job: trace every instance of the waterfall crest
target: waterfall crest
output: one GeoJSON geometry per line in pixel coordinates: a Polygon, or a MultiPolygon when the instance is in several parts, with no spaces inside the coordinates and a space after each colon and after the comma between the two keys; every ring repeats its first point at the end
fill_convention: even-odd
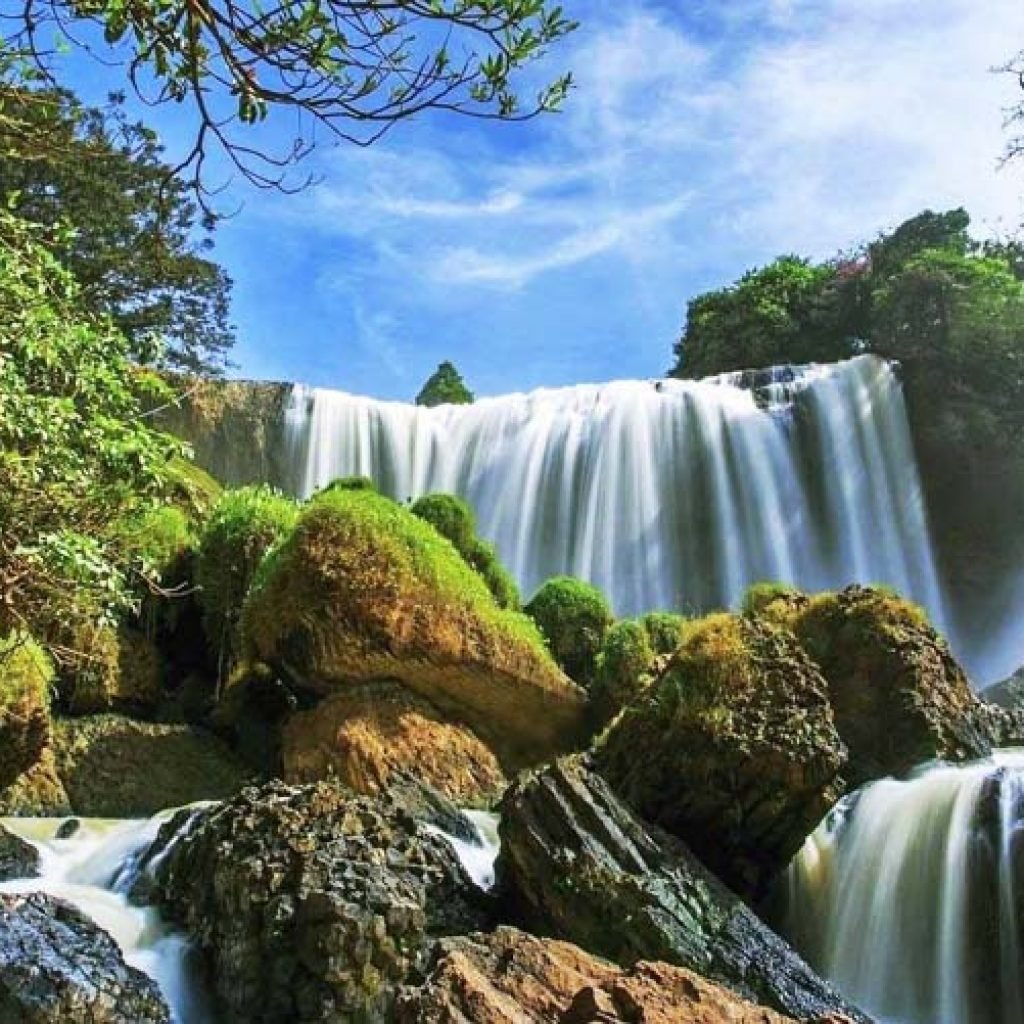
{"type": "Polygon", "coordinates": [[[964,767],[932,766],[908,781],[886,780],[873,784],[837,808],[808,840],[789,869],[785,931],[811,964],[838,987],[843,994],[881,1022],[892,1024],[1019,1024],[1024,1015],[1024,753],[1003,751],[988,761],[964,767]]]}
{"type": "Polygon", "coordinates": [[[665,608],[693,612],[735,604],[748,584],[760,580],[786,581],[813,591],[856,582],[889,584],[926,605],[939,625],[944,616],[900,384],[891,365],[866,355],[839,364],[726,375],[701,381],[626,381],[532,392],[431,409],[303,387],[294,388],[286,418],[286,440],[292,465],[300,468],[292,487],[304,496],[340,476],[367,475],[388,495],[403,501],[437,490],[458,493],[474,505],[481,534],[492,541],[527,595],[551,575],[566,573],[588,579],[605,591],[620,615],[665,608]]]}

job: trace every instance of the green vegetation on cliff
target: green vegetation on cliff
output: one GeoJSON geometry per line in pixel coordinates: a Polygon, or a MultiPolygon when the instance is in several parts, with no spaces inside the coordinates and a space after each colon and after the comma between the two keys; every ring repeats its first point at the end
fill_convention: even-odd
{"type": "Polygon", "coordinates": [[[465,384],[461,375],[451,362],[445,360],[426,381],[416,398],[416,405],[433,407],[445,404],[471,404],[474,400],[474,395],[465,384]]]}

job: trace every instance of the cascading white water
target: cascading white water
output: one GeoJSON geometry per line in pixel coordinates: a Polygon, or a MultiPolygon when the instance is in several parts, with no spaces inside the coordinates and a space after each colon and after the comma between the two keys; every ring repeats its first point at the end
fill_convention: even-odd
{"type": "Polygon", "coordinates": [[[1024,751],[1003,751],[987,761],[967,766],[930,766],[907,781],[886,780],[872,784],[839,806],[809,839],[789,869],[785,931],[804,956],[846,996],[883,1024],[1021,1024],[1024,1014],[1024,751]]]}
{"type": "Polygon", "coordinates": [[[937,623],[944,617],[900,384],[891,365],[868,355],[835,365],[788,368],[760,374],[732,374],[701,381],[623,381],[478,400],[474,405],[430,409],[296,386],[287,416],[286,433],[292,462],[302,468],[296,487],[305,496],[339,476],[370,475],[384,492],[402,501],[436,491],[452,491],[468,499],[476,510],[481,534],[492,540],[527,595],[551,575],[567,573],[591,580],[606,592],[620,615],[662,608],[692,611],[734,605],[747,585],[758,580],[787,581],[814,591],[855,582],[891,584],[928,607],[937,623]]]}
{"type": "Polygon", "coordinates": [[[166,927],[156,909],[131,904],[126,893],[133,880],[133,868],[137,855],[154,840],[161,824],[174,814],[169,811],[148,820],[114,820],[80,819],[80,828],[68,839],[55,838],[63,819],[2,819],[4,827],[33,844],[40,851],[40,877],[0,882],[0,892],[16,893],[43,892],[70,902],[116,940],[127,962],[156,980],[177,1024],[203,1024],[211,1019],[202,988],[191,965],[190,949],[184,937],[166,927]]]}

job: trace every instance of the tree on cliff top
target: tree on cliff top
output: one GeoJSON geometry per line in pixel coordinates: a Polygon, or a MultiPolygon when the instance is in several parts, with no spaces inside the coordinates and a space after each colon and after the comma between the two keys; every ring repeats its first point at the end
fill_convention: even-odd
{"type": "Polygon", "coordinates": [[[0,190],[19,217],[41,226],[37,236],[72,273],[80,286],[78,298],[94,315],[108,314],[130,343],[132,356],[141,363],[154,362],[192,372],[218,372],[234,339],[228,315],[231,282],[224,270],[205,256],[211,246],[212,218],[202,216],[184,184],[172,176],[154,132],[127,119],[116,95],[106,111],[84,106],[66,89],[31,89],[10,80],[0,84],[0,103],[5,121],[0,126],[0,190]],[[46,137],[47,143],[25,153],[12,143],[4,128],[16,125],[30,137],[46,137]]]}
{"type": "Polygon", "coordinates": [[[192,0],[186,3],[151,0],[30,0],[0,18],[0,28],[8,48],[48,74],[53,70],[54,38],[79,42],[92,52],[102,49],[99,34],[113,58],[122,60],[134,89],[149,103],[174,102],[189,105],[199,121],[193,146],[182,163],[202,193],[204,164],[211,142],[220,146],[237,169],[255,184],[285,187],[287,169],[316,146],[318,133],[364,145],[375,141],[394,124],[430,108],[500,119],[520,119],[557,108],[570,88],[570,75],[559,76],[524,104],[515,90],[516,73],[575,27],[560,8],[541,0],[398,0],[394,2],[327,0],[192,0]],[[265,120],[273,112],[295,112],[292,144],[283,151],[267,150],[265,136],[244,130],[265,120]]]}
{"type": "Polygon", "coordinates": [[[432,407],[444,404],[471,404],[474,400],[474,395],[465,384],[461,375],[451,362],[443,361],[425,383],[415,400],[417,405],[432,407]]]}

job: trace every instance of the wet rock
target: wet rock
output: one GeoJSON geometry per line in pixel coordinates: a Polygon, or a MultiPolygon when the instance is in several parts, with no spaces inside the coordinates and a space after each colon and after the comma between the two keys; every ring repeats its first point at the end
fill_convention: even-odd
{"type": "Polygon", "coordinates": [[[626,971],[569,943],[536,937],[504,926],[493,932],[438,941],[430,972],[424,985],[404,992],[397,1011],[396,1024],[435,1024],[440,1021],[479,1024],[624,1024],[782,1024],[793,1020],[751,1003],[685,969],[661,963],[639,963],[626,971]]]}
{"type": "Polygon", "coordinates": [[[0,882],[14,879],[38,877],[40,856],[38,850],[30,843],[6,829],[0,826],[0,882]]]}
{"type": "Polygon", "coordinates": [[[68,818],[59,825],[55,833],[55,838],[62,840],[70,839],[76,835],[81,827],[81,822],[76,818],[68,818]]]}
{"type": "Polygon", "coordinates": [[[851,1007],[733,893],[720,883],[681,842],[636,817],[582,757],[564,759],[538,772],[520,776],[503,798],[498,878],[512,909],[530,929],[566,938],[593,953],[627,965],[641,959],[661,961],[692,970],[747,999],[800,1019],[845,1012],[856,1022],[866,1019],[851,1007]]]}
{"type": "Polygon", "coordinates": [[[155,982],[126,964],[115,941],[69,904],[38,892],[30,895],[0,895],[0,1021],[27,1024],[170,1024],[170,1014],[155,982]]]}
{"type": "Polygon", "coordinates": [[[283,730],[284,779],[291,783],[307,783],[332,778],[363,794],[375,794],[387,789],[400,774],[412,774],[462,805],[488,805],[504,788],[505,778],[495,755],[468,727],[447,720],[428,702],[397,683],[381,682],[350,688],[330,696],[310,710],[293,715],[283,730]]]}
{"type": "Polygon", "coordinates": [[[0,814],[7,816],[32,817],[60,817],[71,813],[72,809],[68,795],[59,776],[53,746],[47,746],[41,753],[37,762],[16,778],[14,782],[0,792],[0,814]]]}
{"type": "Polygon", "coordinates": [[[737,892],[759,897],[843,792],[842,770],[847,754],[835,724],[826,681],[791,633],[773,624],[723,613],[691,625],[660,676],[613,724],[595,753],[596,766],[622,797],[644,817],[686,841],[698,856],[737,892]]]}
{"type": "Polygon", "coordinates": [[[276,781],[258,789],[248,788],[227,803],[192,816],[183,836],[174,841],[174,824],[165,827],[154,848],[147,873],[156,876],[151,890],[167,914],[185,928],[206,956],[221,1018],[227,1024],[292,1024],[329,1020],[389,1022],[397,987],[425,964],[431,939],[485,927],[489,919],[486,897],[472,885],[448,842],[415,816],[396,794],[372,799],[328,783],[293,788],[276,781]]]}

